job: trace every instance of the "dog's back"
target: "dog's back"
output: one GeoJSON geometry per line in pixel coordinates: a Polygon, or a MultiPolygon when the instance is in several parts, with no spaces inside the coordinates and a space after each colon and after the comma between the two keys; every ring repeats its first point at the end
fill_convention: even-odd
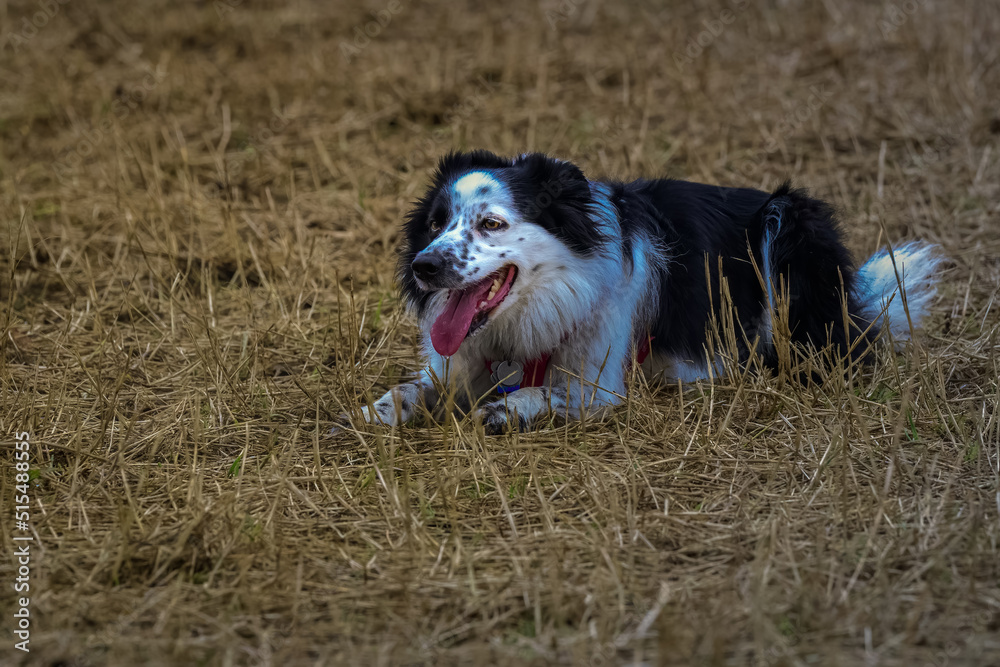
{"type": "Polygon", "coordinates": [[[661,276],[656,318],[648,324],[653,351],[686,361],[705,361],[706,334],[725,309],[731,307],[739,332],[735,338],[741,358],[747,357],[753,344],[767,366],[777,367],[776,335],[783,332],[793,344],[828,347],[838,355],[856,360],[867,355],[881,327],[887,324],[896,340],[908,338],[911,322],[917,326],[925,315],[939,261],[929,244],[914,243],[875,256],[856,271],[830,206],[786,184],[771,193],[745,188],[729,188],[672,180],[644,180],[613,184],[613,199],[621,214],[623,235],[652,234],[661,242],[669,260],[661,276]],[[910,318],[904,312],[891,257],[897,256],[900,283],[905,275],[910,318]]]}

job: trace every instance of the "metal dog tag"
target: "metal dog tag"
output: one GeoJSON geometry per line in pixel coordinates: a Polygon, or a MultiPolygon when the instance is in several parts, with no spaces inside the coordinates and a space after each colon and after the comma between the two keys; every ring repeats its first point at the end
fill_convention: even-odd
{"type": "Polygon", "coordinates": [[[502,361],[493,363],[491,378],[493,382],[497,384],[497,391],[500,393],[508,393],[519,389],[523,378],[523,364],[515,361],[502,361]]]}

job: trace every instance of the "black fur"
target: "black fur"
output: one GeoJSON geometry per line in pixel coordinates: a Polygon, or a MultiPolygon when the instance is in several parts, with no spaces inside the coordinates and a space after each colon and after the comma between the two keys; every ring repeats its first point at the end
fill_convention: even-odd
{"type": "Polygon", "coordinates": [[[414,257],[429,244],[436,234],[430,226],[433,220],[442,225],[447,223],[450,199],[446,186],[457,177],[469,171],[480,169],[485,170],[500,169],[511,166],[511,161],[484,150],[478,150],[469,153],[453,152],[441,159],[432,180],[432,184],[427,194],[416,202],[407,217],[404,226],[404,241],[399,254],[397,277],[404,295],[417,309],[418,313],[423,311],[430,293],[418,289],[411,265],[414,257]]]}
{"type": "Polygon", "coordinates": [[[653,355],[642,371],[674,383],[710,379],[726,372],[731,352],[746,364],[754,350],[765,365],[802,380],[821,379],[823,370],[800,363],[799,346],[822,348],[838,361],[864,359],[881,329],[896,343],[909,339],[929,310],[944,259],[934,245],[916,240],[877,252],[855,270],[830,206],[786,184],[771,192],[712,186],[675,180],[589,181],[576,166],[538,153],[506,159],[484,151],[448,154],[439,164],[427,194],[417,202],[404,223],[398,272],[405,300],[418,311],[425,365],[413,381],[398,385],[361,412],[366,420],[394,425],[414,419],[418,403],[434,411],[446,394],[481,420],[487,433],[521,429],[547,413],[578,419],[601,414],[621,401],[627,390],[627,374],[651,338],[653,355]],[[531,369],[530,382],[499,395],[492,370],[499,360],[531,369]]]}
{"type": "Polygon", "coordinates": [[[597,251],[606,241],[600,230],[593,222],[593,202],[589,182],[579,168],[569,163],[559,161],[542,154],[535,153],[523,156],[515,161],[510,169],[496,174],[513,192],[516,206],[524,212],[525,218],[546,229],[575,252],[585,255],[597,251]]]}
{"type": "MultiPolygon", "coordinates": [[[[854,290],[855,272],[830,206],[786,184],[771,193],[753,189],[720,187],[683,181],[662,179],[604,183],[609,187],[626,260],[631,257],[632,245],[639,236],[656,239],[669,257],[667,269],[662,273],[657,307],[650,332],[653,350],[689,358],[701,358],[712,316],[719,316],[722,305],[720,274],[725,277],[737,318],[748,341],[752,341],[766,311],[767,295],[759,274],[764,271],[762,245],[767,228],[771,225],[775,287],[787,291],[791,341],[824,346],[830,343],[837,353],[857,358],[870,348],[857,338],[869,323],[860,320],[854,290]],[[845,327],[842,306],[845,299],[851,318],[845,327]]],[[[576,166],[536,153],[509,160],[482,150],[469,153],[452,153],[441,160],[427,195],[418,201],[407,219],[398,270],[404,296],[422,312],[429,294],[418,289],[411,266],[414,256],[434,239],[431,222],[446,223],[450,203],[447,185],[471,170],[485,170],[508,186],[523,217],[540,225],[581,256],[597,252],[609,241],[595,220],[596,210],[591,184],[576,166]]],[[[774,348],[761,351],[768,366],[777,364],[774,348]]],[[[743,344],[741,354],[749,352],[743,344]]]]}
{"type": "MultiPolygon", "coordinates": [[[[767,298],[759,275],[764,269],[761,251],[769,205],[781,210],[782,223],[772,241],[776,288],[784,287],[788,298],[791,341],[824,346],[830,342],[838,353],[857,358],[870,348],[865,344],[853,345],[866,322],[851,322],[845,330],[841,299],[847,298],[848,313],[859,313],[855,295],[855,274],[852,260],[842,241],[837,223],[830,206],[784,184],[771,194],[754,189],[721,187],[674,180],[641,180],[614,184],[614,200],[626,241],[640,233],[658,238],[668,250],[671,262],[661,281],[658,314],[651,332],[654,350],[697,357],[705,343],[710,318],[721,314],[720,264],[738,320],[751,341],[767,298]]],[[[767,350],[764,358],[769,366],[777,365],[773,350],[767,350]]]]}
{"type": "Polygon", "coordinates": [[[431,228],[431,222],[437,220],[443,223],[448,219],[450,196],[447,186],[458,177],[473,170],[487,171],[507,185],[513,194],[516,206],[530,220],[546,229],[577,253],[588,254],[597,251],[606,240],[592,221],[592,199],[588,180],[576,166],[538,153],[528,154],[512,160],[481,150],[468,153],[451,153],[441,159],[427,194],[415,203],[404,224],[404,243],[400,253],[397,274],[404,296],[422,312],[429,294],[418,289],[411,266],[414,257],[432,241],[435,235],[431,228]]]}

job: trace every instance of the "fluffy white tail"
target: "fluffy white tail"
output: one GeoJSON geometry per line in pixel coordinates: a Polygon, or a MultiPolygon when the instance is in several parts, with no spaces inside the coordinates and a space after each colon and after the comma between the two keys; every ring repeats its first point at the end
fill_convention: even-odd
{"type": "Polygon", "coordinates": [[[887,329],[896,341],[909,340],[911,332],[910,321],[914,329],[918,328],[926,315],[936,290],[936,281],[943,259],[936,246],[922,242],[911,242],[889,250],[882,250],[874,254],[858,271],[857,292],[861,307],[861,315],[869,321],[876,321],[882,329],[887,329]]]}

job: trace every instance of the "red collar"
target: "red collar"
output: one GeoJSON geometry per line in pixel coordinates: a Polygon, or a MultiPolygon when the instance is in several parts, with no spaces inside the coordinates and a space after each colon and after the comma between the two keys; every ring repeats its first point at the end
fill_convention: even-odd
{"type": "MultiPolygon", "coordinates": [[[[552,353],[546,353],[535,359],[524,361],[523,366],[523,376],[519,387],[539,387],[544,385],[548,366],[552,353]]],[[[636,364],[642,364],[649,355],[651,343],[654,337],[647,336],[637,340],[636,359],[636,364]]],[[[484,362],[487,372],[492,372],[493,361],[484,358],[484,362]]]]}

